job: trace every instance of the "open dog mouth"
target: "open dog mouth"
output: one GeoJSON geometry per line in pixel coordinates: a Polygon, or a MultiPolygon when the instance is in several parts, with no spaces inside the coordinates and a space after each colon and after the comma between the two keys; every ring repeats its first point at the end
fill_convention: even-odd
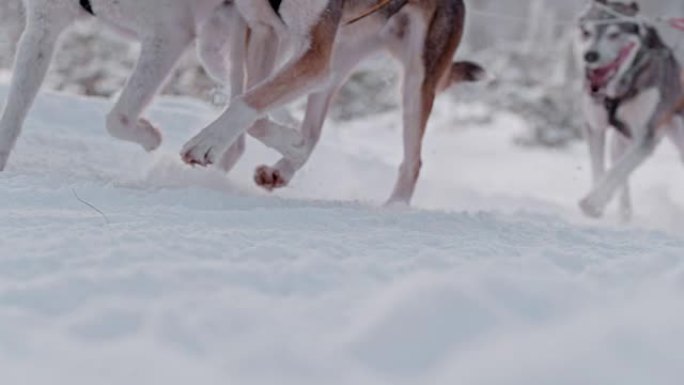
{"type": "Polygon", "coordinates": [[[631,43],[622,49],[616,59],[612,62],[602,67],[590,69],[587,68],[586,75],[590,91],[595,94],[604,89],[618,72],[622,65],[632,52],[636,45],[635,43],[631,43]]]}

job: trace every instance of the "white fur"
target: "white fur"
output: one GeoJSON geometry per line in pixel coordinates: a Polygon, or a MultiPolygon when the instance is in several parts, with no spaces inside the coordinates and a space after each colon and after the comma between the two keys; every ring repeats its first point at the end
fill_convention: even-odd
{"type": "Polygon", "coordinates": [[[634,44],[634,47],[622,64],[619,68],[617,74],[611,79],[606,88],[606,95],[613,98],[618,96],[619,79],[621,79],[633,64],[638,54],[641,49],[642,44],[639,38],[633,37],[629,39],[631,44],[634,44]]]}
{"type": "MultiPolygon", "coordinates": [[[[294,134],[280,135],[275,131],[258,138],[272,146],[279,142],[286,145],[290,142],[290,152],[283,148],[279,150],[285,156],[272,167],[262,166],[256,169],[255,178],[258,184],[269,190],[286,185],[309,158],[320,136],[321,129],[331,100],[336,91],[359,62],[375,52],[389,50],[404,67],[404,156],[395,187],[389,202],[407,204],[413,196],[421,166],[421,146],[425,127],[421,114],[422,102],[419,98],[425,77],[423,54],[427,24],[420,3],[411,3],[405,7],[389,21],[379,22],[381,18],[372,17],[348,27],[341,26],[334,38],[331,57],[327,59],[321,52],[310,49],[311,29],[322,21],[323,5],[328,4],[328,0],[291,0],[283,3],[282,13],[284,21],[271,26],[283,41],[291,40],[295,49],[290,61],[263,82],[247,92],[240,100],[245,100],[254,95],[276,92],[274,100],[261,107],[257,117],[243,112],[244,108],[235,109],[231,107],[213,123],[188,142],[182,150],[182,157],[187,163],[204,165],[213,164],[233,139],[237,138],[249,128],[250,119],[244,119],[247,115],[255,119],[266,117],[268,112],[309,93],[307,111],[299,139],[294,134]],[[322,59],[315,65],[314,57],[322,59]]],[[[238,0],[248,22],[258,15],[260,5],[250,0],[238,0]]],[[[272,10],[256,23],[270,23],[272,10]]],[[[272,125],[266,126],[275,130],[280,129],[272,125]]]]}
{"type": "Polygon", "coordinates": [[[604,107],[596,104],[590,96],[585,94],[583,98],[583,109],[586,120],[585,129],[585,138],[589,147],[589,152],[591,164],[592,176],[592,187],[596,186],[605,173],[605,148],[606,134],[609,126],[607,113],[604,107]]]}
{"type": "MultiPolygon", "coordinates": [[[[159,130],[140,116],[166,78],[183,52],[197,35],[203,33],[202,37],[215,42],[206,42],[200,46],[210,49],[223,46],[216,40],[227,40],[227,36],[220,36],[225,30],[208,28],[202,32],[201,26],[213,13],[223,0],[91,0],[93,10],[99,17],[114,27],[138,38],[142,44],[142,53],[134,71],[114,108],[107,118],[107,129],[110,134],[120,139],[137,143],[150,152],[161,144],[161,134],[159,130]]],[[[78,0],[25,0],[27,25],[20,42],[13,73],[13,79],[7,103],[0,121],[0,170],[4,169],[10,153],[20,133],[22,125],[45,76],[60,35],[70,25],[81,18],[90,17],[80,6],[78,0]]],[[[221,64],[215,62],[210,66],[218,76],[226,75],[217,70],[221,64]]],[[[212,55],[203,55],[206,59],[212,55]]]]}

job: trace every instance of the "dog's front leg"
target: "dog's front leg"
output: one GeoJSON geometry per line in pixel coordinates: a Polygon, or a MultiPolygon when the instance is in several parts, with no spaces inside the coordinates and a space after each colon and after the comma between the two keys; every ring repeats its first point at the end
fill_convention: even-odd
{"type": "Polygon", "coordinates": [[[659,111],[658,107],[660,103],[661,95],[657,89],[649,89],[623,104],[617,112],[619,120],[629,124],[629,132],[633,138],[630,146],[624,153],[617,162],[592,190],[590,194],[580,202],[580,207],[587,216],[596,218],[601,217],[606,206],[620,187],[625,186],[631,173],[637,168],[652,154],[663,135],[663,131],[658,126],[660,121],[664,118],[666,111],[659,111]]]}
{"type": "Polygon", "coordinates": [[[590,124],[585,124],[585,135],[588,146],[590,158],[592,177],[592,188],[596,187],[605,174],[605,168],[606,128],[598,128],[594,127],[590,124]]]}
{"type": "Polygon", "coordinates": [[[274,166],[270,167],[265,165],[260,166],[255,170],[254,179],[255,183],[261,187],[269,191],[286,186],[292,179],[297,171],[302,168],[309,158],[320,138],[321,132],[329,107],[338,87],[332,86],[325,91],[316,93],[309,96],[307,103],[307,109],[302,126],[301,141],[291,153],[298,153],[295,155],[285,156],[277,162],[274,166]]]}
{"type": "Polygon", "coordinates": [[[59,4],[41,4],[37,1],[34,8],[27,9],[27,23],[18,47],[8,99],[0,123],[0,171],[4,169],[10,154],[20,134],[23,123],[44,79],[48,69],[59,37],[63,31],[77,16],[76,11],[59,4]]]}
{"type": "Polygon", "coordinates": [[[147,39],[143,40],[141,52],[138,62],[121,95],[113,109],[107,117],[107,130],[114,138],[139,144],[147,151],[152,151],[160,146],[162,139],[161,132],[145,119],[140,118],[143,111],[151,101],[175,65],[180,56],[189,45],[193,38],[189,27],[181,25],[172,25],[168,30],[156,31],[147,39]]]}
{"type": "MultiPolygon", "coordinates": [[[[630,187],[628,178],[627,177],[621,188],[619,203],[619,210],[620,220],[624,223],[628,223],[632,217],[632,207],[630,187]]],[[[615,165],[619,164],[620,160],[624,157],[630,145],[630,140],[617,132],[612,135],[611,154],[611,164],[615,165]]]]}
{"type": "Polygon", "coordinates": [[[605,173],[605,161],[606,135],[609,127],[607,111],[602,104],[598,104],[595,100],[587,95],[582,98],[582,106],[584,115],[586,120],[583,131],[584,137],[588,146],[590,160],[592,189],[596,186],[603,177],[605,173]]]}
{"type": "MultiPolygon", "coordinates": [[[[245,21],[237,12],[233,21],[231,52],[231,69],[230,73],[231,101],[244,93],[246,76],[245,63],[247,52],[247,37],[248,27],[245,21]]],[[[246,139],[244,133],[231,145],[221,158],[219,167],[227,173],[232,170],[245,152],[246,146],[246,139]]]]}
{"type": "Polygon", "coordinates": [[[655,131],[656,125],[654,120],[649,126],[649,133],[634,140],[629,148],[616,164],[614,165],[589,195],[580,202],[580,206],[583,212],[588,216],[595,218],[601,217],[606,206],[620,187],[625,186],[630,175],[648,158],[652,155],[657,145],[662,138],[662,134],[655,131]]]}
{"type": "Polygon", "coordinates": [[[332,101],[337,92],[357,65],[371,54],[379,50],[383,42],[382,37],[376,35],[370,36],[361,43],[350,44],[345,42],[336,43],[337,47],[333,58],[331,78],[325,90],[314,93],[308,97],[305,116],[301,126],[301,140],[289,151],[283,153],[284,157],[271,167],[264,165],[256,168],[254,179],[258,185],[270,191],[274,189],[286,186],[309,159],[321,136],[322,129],[332,101]]]}
{"type": "Polygon", "coordinates": [[[330,0],[319,21],[311,30],[309,41],[304,44],[304,52],[289,63],[278,73],[248,92],[244,96],[233,101],[228,109],[215,121],[186,144],[181,154],[184,161],[189,164],[196,164],[204,166],[215,163],[225,152],[230,145],[251,126],[270,111],[284,105],[309,92],[321,83],[327,76],[334,43],[342,13],[343,0],[330,0]]]}
{"type": "MultiPolygon", "coordinates": [[[[280,45],[278,33],[272,27],[263,25],[252,29],[249,39],[247,61],[247,73],[248,77],[247,88],[252,89],[264,81],[272,74],[278,57],[280,45]]],[[[280,124],[272,120],[269,116],[265,116],[248,129],[248,133],[268,147],[287,157],[296,156],[298,147],[302,140],[301,133],[296,128],[280,124]]]]}

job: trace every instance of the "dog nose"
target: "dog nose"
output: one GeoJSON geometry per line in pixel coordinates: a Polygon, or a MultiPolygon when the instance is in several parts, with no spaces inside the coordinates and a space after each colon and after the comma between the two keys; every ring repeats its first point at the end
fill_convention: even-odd
{"type": "Polygon", "coordinates": [[[591,52],[586,53],[584,58],[587,63],[593,63],[597,62],[600,58],[600,56],[598,52],[594,51],[589,51],[591,52]]]}

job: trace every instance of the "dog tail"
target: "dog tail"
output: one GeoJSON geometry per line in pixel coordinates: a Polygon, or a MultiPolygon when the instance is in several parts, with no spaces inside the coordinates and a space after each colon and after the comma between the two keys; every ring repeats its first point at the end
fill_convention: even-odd
{"type": "Polygon", "coordinates": [[[487,73],[485,69],[477,63],[466,61],[452,63],[451,67],[441,81],[437,91],[442,92],[459,83],[468,82],[476,82],[484,80],[487,78],[487,73]]]}

